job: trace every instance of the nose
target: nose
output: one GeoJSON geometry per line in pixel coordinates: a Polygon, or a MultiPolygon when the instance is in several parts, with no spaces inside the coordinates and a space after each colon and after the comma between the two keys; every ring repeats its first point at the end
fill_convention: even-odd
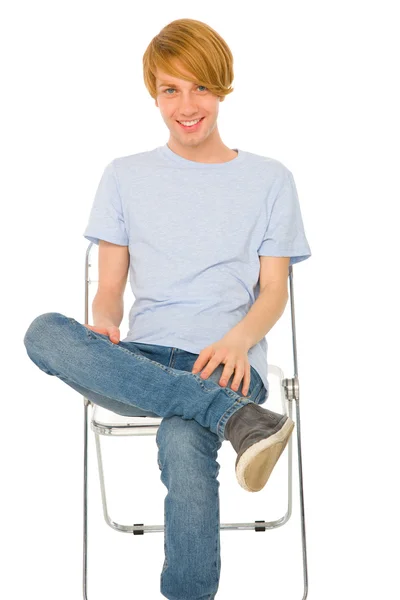
{"type": "Polygon", "coordinates": [[[199,112],[195,99],[189,95],[182,95],[181,101],[179,107],[179,114],[182,116],[180,117],[188,120],[192,118],[196,118],[199,112]]]}

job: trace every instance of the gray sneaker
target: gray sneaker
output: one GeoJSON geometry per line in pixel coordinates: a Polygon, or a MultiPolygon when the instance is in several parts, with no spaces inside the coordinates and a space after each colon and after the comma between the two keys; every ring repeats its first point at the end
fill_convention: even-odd
{"type": "Polygon", "coordinates": [[[251,492],[260,491],[265,485],[275,465],[286,446],[294,427],[294,422],[286,415],[282,415],[261,407],[254,402],[250,402],[235,412],[228,420],[225,426],[225,436],[231,443],[237,453],[235,466],[237,479],[242,488],[251,492]]]}

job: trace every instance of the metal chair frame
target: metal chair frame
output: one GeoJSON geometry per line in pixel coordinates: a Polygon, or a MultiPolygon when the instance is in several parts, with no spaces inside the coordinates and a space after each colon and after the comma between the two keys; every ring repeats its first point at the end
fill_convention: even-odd
{"type": "MultiPolygon", "coordinates": [[[[123,435],[156,435],[157,431],[162,419],[145,416],[128,417],[105,411],[115,416],[110,424],[96,417],[97,409],[102,409],[94,404],[83,395],[84,405],[84,447],[83,542],[83,599],[87,600],[87,559],[88,543],[87,539],[88,487],[88,405],[92,406],[91,428],[95,435],[96,451],[99,471],[104,520],[114,530],[135,535],[145,535],[143,533],[164,532],[164,525],[146,525],[142,523],[136,523],[132,525],[123,525],[112,520],[108,513],[100,439],[100,435],[116,436],[123,435]]],[[[292,418],[293,400],[296,404],[296,420],[298,465],[303,569],[303,578],[304,584],[302,600],[306,600],[308,593],[308,575],[306,541],[301,443],[299,385],[298,373],[293,284],[293,267],[289,265],[289,291],[291,315],[294,376],[290,378],[284,378],[282,369],[274,365],[268,365],[268,375],[278,376],[280,383],[280,388],[283,411],[292,418]]],[[[289,520],[292,512],[292,435],[287,445],[288,453],[288,503],[286,513],[280,518],[273,521],[262,520],[244,523],[220,523],[220,530],[253,530],[257,532],[262,532],[282,526],[289,520]]],[[[89,285],[91,281],[89,274],[91,249],[94,244],[90,242],[86,252],[85,265],[85,324],[89,323],[89,285]]]]}

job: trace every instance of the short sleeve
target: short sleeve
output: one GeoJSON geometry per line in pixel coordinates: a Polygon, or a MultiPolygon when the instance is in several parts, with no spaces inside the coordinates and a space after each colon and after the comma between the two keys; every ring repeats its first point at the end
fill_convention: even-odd
{"type": "Polygon", "coordinates": [[[121,198],[119,193],[113,161],[105,167],[95,195],[87,226],[83,234],[86,239],[98,245],[100,239],[119,245],[128,246],[129,240],[126,229],[123,214],[121,198]]]}
{"type": "Polygon", "coordinates": [[[263,240],[258,250],[258,255],[265,256],[286,256],[290,257],[290,265],[303,261],[311,256],[311,251],[305,234],[299,201],[296,187],[292,173],[285,168],[282,184],[277,195],[267,210],[267,225],[263,240]]]}

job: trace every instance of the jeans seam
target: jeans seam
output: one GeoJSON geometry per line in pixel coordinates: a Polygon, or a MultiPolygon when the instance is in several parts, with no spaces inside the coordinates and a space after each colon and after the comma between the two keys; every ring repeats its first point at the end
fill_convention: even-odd
{"type": "MultiPolygon", "coordinates": [[[[89,339],[96,339],[108,343],[131,356],[135,357],[144,362],[148,361],[165,371],[174,376],[177,377],[178,375],[172,372],[170,368],[148,358],[132,352],[122,346],[118,344],[113,343],[106,334],[101,334],[93,331],[85,327],[86,331],[86,334],[89,339]]],[[[76,319],[69,318],[70,322],[77,324],[79,323],[74,320],[76,319]]]]}
{"type": "MultiPolygon", "coordinates": [[[[149,362],[160,368],[171,375],[178,378],[180,374],[173,373],[172,367],[168,367],[158,362],[148,358],[132,352],[120,345],[115,343],[111,342],[106,334],[99,334],[89,330],[86,332],[89,338],[96,339],[106,342],[128,354],[130,356],[138,359],[144,362],[149,362]]],[[[200,375],[181,370],[183,374],[184,373],[195,378],[205,392],[209,392],[213,390],[207,389],[200,375]]]]}

